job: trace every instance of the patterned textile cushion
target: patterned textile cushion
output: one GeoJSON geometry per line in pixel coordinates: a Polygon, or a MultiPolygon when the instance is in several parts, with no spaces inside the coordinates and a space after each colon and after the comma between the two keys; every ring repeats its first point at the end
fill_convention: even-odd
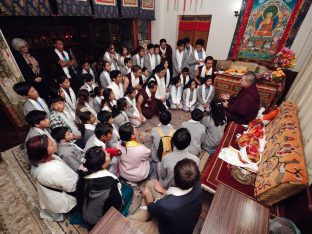
{"type": "Polygon", "coordinates": [[[296,105],[289,102],[284,102],[279,113],[273,121],[266,126],[265,131],[267,143],[260,163],[255,183],[255,187],[254,194],[257,200],[267,205],[272,205],[304,189],[308,182],[307,172],[300,129],[299,123],[297,115],[296,105]]]}

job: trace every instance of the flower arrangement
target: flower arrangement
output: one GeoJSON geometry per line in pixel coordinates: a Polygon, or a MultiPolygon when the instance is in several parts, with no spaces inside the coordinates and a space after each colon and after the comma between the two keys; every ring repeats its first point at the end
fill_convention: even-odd
{"type": "Polygon", "coordinates": [[[276,54],[276,59],[275,57],[274,61],[273,61],[276,67],[280,67],[283,69],[289,69],[294,67],[295,65],[296,57],[296,53],[292,50],[286,47],[284,47],[281,51],[276,54]]]}
{"type": "Polygon", "coordinates": [[[278,67],[275,72],[274,70],[271,75],[272,80],[274,80],[280,82],[284,79],[286,75],[285,74],[281,67],[278,67]]]}

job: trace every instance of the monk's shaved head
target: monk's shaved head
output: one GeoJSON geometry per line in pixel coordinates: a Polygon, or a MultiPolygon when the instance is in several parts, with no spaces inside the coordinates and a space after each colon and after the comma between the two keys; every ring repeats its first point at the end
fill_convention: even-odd
{"type": "Polygon", "coordinates": [[[256,81],[256,76],[254,72],[248,72],[244,74],[244,76],[246,80],[247,81],[252,84],[254,84],[256,81]]]}

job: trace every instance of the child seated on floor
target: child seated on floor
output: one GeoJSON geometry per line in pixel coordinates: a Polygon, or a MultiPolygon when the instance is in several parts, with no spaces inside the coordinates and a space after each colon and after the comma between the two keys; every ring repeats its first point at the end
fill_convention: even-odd
{"type": "Polygon", "coordinates": [[[179,76],[181,80],[181,84],[183,89],[185,88],[191,79],[190,80],[189,73],[189,69],[186,67],[185,67],[181,70],[181,74],[179,76]]]}
{"type": "Polygon", "coordinates": [[[79,147],[75,144],[73,142],[73,134],[65,127],[57,127],[57,128],[52,129],[51,134],[53,137],[57,142],[57,153],[59,157],[63,159],[63,160],[70,168],[76,172],[80,169],[82,168],[82,161],[84,154],[84,150],[79,147]]]}
{"type": "Polygon", "coordinates": [[[138,92],[135,88],[131,87],[128,87],[126,94],[126,98],[128,105],[128,107],[126,111],[130,123],[135,127],[139,127],[146,122],[146,118],[141,114],[137,107],[136,98],[136,96],[138,92]]]}
{"type": "Polygon", "coordinates": [[[62,160],[59,156],[55,155],[57,147],[46,135],[42,135],[38,136],[35,136],[29,139],[26,143],[27,152],[29,157],[29,161],[31,165],[31,174],[34,179],[38,194],[40,210],[40,217],[49,221],[64,221],[64,214],[67,213],[75,207],[77,203],[75,197],[69,194],[70,193],[76,191],[76,184],[78,179],[78,175],[62,160]]]}
{"type": "Polygon", "coordinates": [[[94,132],[96,125],[96,116],[95,116],[89,111],[84,111],[86,112],[81,112],[80,117],[81,124],[81,128],[80,128],[83,138],[84,146],[86,143],[89,139],[94,133],[94,132]]]}
{"type": "Polygon", "coordinates": [[[183,106],[183,110],[186,112],[189,112],[194,110],[196,105],[197,97],[197,85],[196,81],[192,79],[187,83],[183,92],[182,102],[183,106]]]}
{"type": "Polygon", "coordinates": [[[108,87],[109,88],[113,90],[117,100],[124,97],[124,93],[126,89],[127,89],[129,84],[129,80],[125,77],[122,77],[121,72],[117,70],[113,70],[110,72],[110,76],[112,80],[112,81],[108,87]]]}
{"type": "Polygon", "coordinates": [[[134,127],[130,123],[126,123],[119,128],[120,141],[116,147],[121,151],[121,155],[118,160],[118,166],[121,177],[128,181],[133,182],[139,182],[147,178],[149,174],[150,170],[150,162],[149,158],[150,156],[151,150],[136,141],[136,131],[134,127]]]}
{"type": "Polygon", "coordinates": [[[120,140],[120,138],[119,133],[117,129],[113,123],[113,121],[112,112],[106,111],[100,111],[97,116],[98,117],[98,121],[100,121],[100,123],[106,123],[110,124],[113,128],[113,135],[111,140],[107,143],[109,148],[110,147],[112,148],[116,147],[117,142],[121,141],[120,140]]]}
{"type": "MultiPolygon", "coordinates": [[[[80,116],[82,112],[88,111],[92,113],[95,117],[96,119],[97,114],[96,112],[89,103],[90,101],[90,96],[89,92],[85,89],[80,89],[78,93],[78,97],[76,109],[76,117],[78,118],[77,122],[80,122],[80,116]]],[[[97,123],[97,118],[96,121],[97,123]]]]}
{"type": "Polygon", "coordinates": [[[211,157],[215,152],[224,134],[224,131],[227,124],[227,120],[223,110],[223,104],[221,100],[217,99],[213,99],[210,104],[210,110],[211,110],[208,116],[204,117],[201,122],[205,127],[205,132],[204,138],[202,144],[202,148],[209,153],[211,157]]]}
{"type": "Polygon", "coordinates": [[[174,168],[177,162],[181,161],[183,159],[187,158],[193,160],[197,165],[198,166],[200,161],[198,157],[190,153],[187,149],[191,142],[191,135],[187,129],[185,128],[181,128],[177,130],[176,130],[172,137],[172,145],[174,146],[174,150],[164,156],[160,164],[160,172],[159,181],[163,187],[167,189],[170,186],[174,185],[174,168]]]}
{"type": "Polygon", "coordinates": [[[111,125],[107,123],[98,123],[95,128],[94,133],[88,140],[86,143],[85,148],[84,147],[85,152],[90,148],[94,146],[100,146],[104,148],[105,150],[106,146],[106,143],[112,139],[112,132],[113,130],[111,125]]]}
{"type": "Polygon", "coordinates": [[[202,111],[206,111],[209,112],[210,110],[210,103],[213,98],[214,98],[215,92],[215,88],[213,85],[213,81],[212,76],[206,76],[203,80],[204,83],[200,86],[198,87],[197,92],[197,102],[196,107],[202,111]]]}
{"type": "Polygon", "coordinates": [[[101,86],[105,89],[109,86],[112,81],[111,82],[110,74],[109,74],[111,70],[111,65],[109,61],[104,61],[103,66],[103,70],[99,77],[101,86]]]}
{"type": "Polygon", "coordinates": [[[175,110],[181,110],[183,106],[182,105],[182,93],[183,87],[182,89],[181,81],[180,77],[176,77],[172,79],[172,84],[170,87],[170,94],[169,99],[170,105],[170,109],[175,110]]]}
{"type": "Polygon", "coordinates": [[[130,222],[141,231],[148,234],[165,233],[179,234],[182,233],[192,233],[199,219],[202,208],[203,194],[201,186],[199,181],[200,177],[200,173],[198,167],[194,161],[189,159],[183,159],[174,166],[174,176],[175,186],[169,187],[167,190],[163,188],[157,180],[152,180],[148,182],[142,192],[143,194],[142,207],[133,215],[126,217],[130,222]],[[147,207],[147,209],[141,209],[147,207]]]}
{"type": "MultiPolygon", "coordinates": [[[[126,193],[118,179],[119,178],[107,170],[110,164],[110,156],[102,147],[94,146],[87,151],[85,155],[85,161],[82,165],[88,170],[80,171],[79,179],[77,188],[78,202],[78,208],[82,213],[83,218],[92,228],[112,206],[125,214],[126,214],[133,195],[133,191],[126,193]]],[[[132,188],[126,187],[130,189],[132,188]]]]}
{"type": "Polygon", "coordinates": [[[108,88],[106,88],[103,92],[103,96],[104,98],[101,105],[102,110],[104,110],[112,112],[113,108],[117,105],[117,102],[116,97],[112,89],[108,88]]]}
{"type": "Polygon", "coordinates": [[[148,79],[150,74],[149,73],[147,68],[145,67],[143,67],[142,70],[142,75],[143,83],[144,85],[147,79],[148,79]]]}
{"type": "Polygon", "coordinates": [[[50,111],[48,106],[44,100],[40,96],[39,98],[39,94],[35,88],[30,84],[26,82],[19,82],[13,86],[13,90],[18,94],[21,96],[26,97],[26,100],[24,104],[23,110],[25,117],[30,111],[35,110],[45,111],[49,117],[50,111]]]}
{"type": "Polygon", "coordinates": [[[70,129],[70,130],[74,135],[74,139],[76,140],[81,139],[81,133],[78,128],[75,122],[75,116],[72,116],[71,112],[65,108],[64,100],[63,98],[59,96],[54,96],[56,97],[51,97],[50,102],[51,100],[51,107],[52,109],[50,117],[49,117],[51,129],[58,127],[65,127],[70,129]]]}
{"type": "Polygon", "coordinates": [[[91,95],[94,93],[94,89],[98,86],[94,83],[94,79],[92,75],[90,74],[83,74],[82,77],[83,81],[84,79],[84,83],[80,88],[80,89],[84,89],[88,91],[91,95]]]}
{"type": "Polygon", "coordinates": [[[60,87],[62,90],[64,94],[64,97],[65,101],[74,113],[76,112],[76,95],[73,89],[72,90],[70,79],[64,76],[62,76],[57,78],[57,82],[60,87]]]}
{"type": "Polygon", "coordinates": [[[194,155],[199,156],[200,152],[202,151],[201,149],[201,145],[203,141],[205,134],[205,126],[199,122],[203,119],[203,113],[202,111],[198,109],[194,109],[191,113],[191,119],[182,123],[181,127],[184,128],[188,129],[191,135],[191,142],[189,147],[188,148],[189,152],[194,155]]]}
{"type": "Polygon", "coordinates": [[[128,104],[126,99],[124,98],[119,98],[117,102],[117,107],[113,109],[113,122],[116,128],[119,129],[120,126],[124,125],[124,124],[129,122],[129,119],[127,115],[126,111],[128,107],[128,104]]]}
{"type": "Polygon", "coordinates": [[[104,98],[103,94],[104,90],[102,87],[98,86],[94,88],[94,93],[91,98],[92,98],[92,105],[91,105],[96,112],[97,114],[101,109],[102,101],[104,98]]]}
{"type": "Polygon", "coordinates": [[[31,127],[26,137],[25,143],[26,141],[32,137],[39,135],[47,135],[54,143],[54,140],[49,131],[50,123],[50,122],[47,116],[47,113],[43,111],[37,110],[32,110],[34,111],[30,111],[25,117],[26,122],[31,126],[31,127]]]}
{"type": "Polygon", "coordinates": [[[153,127],[151,131],[152,145],[152,152],[151,154],[152,164],[157,173],[159,172],[159,167],[158,169],[159,163],[162,159],[162,155],[166,153],[166,152],[161,151],[164,149],[160,149],[161,144],[160,143],[161,140],[166,138],[167,140],[171,142],[171,139],[175,131],[175,130],[171,124],[170,125],[171,119],[171,113],[167,111],[165,111],[159,113],[159,119],[160,123],[157,127],[153,127]]]}
{"type": "Polygon", "coordinates": [[[88,140],[84,149],[85,152],[89,149],[94,146],[98,146],[103,148],[107,150],[110,154],[112,158],[111,163],[109,170],[113,173],[117,175],[118,174],[117,169],[117,160],[115,156],[118,156],[122,153],[116,148],[109,148],[105,145],[112,139],[113,133],[113,128],[110,124],[106,123],[98,123],[96,127],[93,135],[88,140]]]}

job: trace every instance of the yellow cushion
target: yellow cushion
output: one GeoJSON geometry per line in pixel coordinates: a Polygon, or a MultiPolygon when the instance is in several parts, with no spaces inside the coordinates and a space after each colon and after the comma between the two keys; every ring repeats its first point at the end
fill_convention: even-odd
{"type": "Polygon", "coordinates": [[[306,166],[300,129],[297,113],[296,105],[289,102],[284,102],[279,113],[273,121],[265,127],[266,144],[256,177],[254,194],[257,199],[258,200],[267,205],[272,205],[279,201],[284,199],[302,190],[308,183],[307,171],[306,166]]]}

